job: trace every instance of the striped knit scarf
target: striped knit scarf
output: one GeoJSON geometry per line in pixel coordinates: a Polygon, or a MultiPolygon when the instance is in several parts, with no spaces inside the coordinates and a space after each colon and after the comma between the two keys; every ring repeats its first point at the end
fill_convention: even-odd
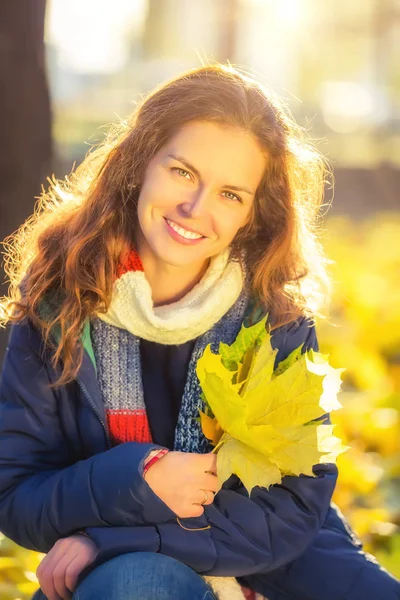
{"type": "Polygon", "coordinates": [[[230,344],[234,341],[243,320],[248,302],[248,294],[245,290],[241,268],[238,263],[230,263],[226,253],[212,260],[209,269],[196,287],[181,300],[165,307],[153,308],[149,288],[139,256],[133,251],[120,267],[119,276],[114,285],[115,294],[109,311],[92,321],[92,338],[98,373],[98,377],[106,412],[111,439],[116,443],[128,441],[151,442],[151,435],[145,407],[141,375],[140,344],[141,338],[165,344],[179,344],[192,339],[196,339],[190,362],[175,434],[175,449],[190,452],[205,452],[210,448],[196,418],[202,405],[200,388],[195,370],[197,361],[210,342],[214,351],[218,351],[218,345],[220,341],[230,344]]]}
{"type": "MultiPolygon", "coordinates": [[[[209,343],[216,353],[220,342],[231,344],[235,339],[245,318],[250,298],[245,280],[238,263],[229,263],[229,255],[225,253],[211,261],[209,269],[198,285],[180,301],[165,307],[153,308],[151,300],[151,291],[138,255],[134,251],[120,267],[117,280],[114,285],[115,294],[109,312],[92,321],[92,338],[100,387],[105,406],[111,439],[116,444],[128,441],[151,442],[151,435],[144,401],[140,357],[140,338],[165,344],[179,344],[192,339],[196,339],[190,362],[175,434],[174,450],[199,453],[209,452],[212,448],[202,432],[198,417],[200,408],[204,410],[200,387],[195,369],[198,360],[209,343]]],[[[239,600],[245,598],[241,588],[234,577],[205,577],[218,600],[239,600]]]]}

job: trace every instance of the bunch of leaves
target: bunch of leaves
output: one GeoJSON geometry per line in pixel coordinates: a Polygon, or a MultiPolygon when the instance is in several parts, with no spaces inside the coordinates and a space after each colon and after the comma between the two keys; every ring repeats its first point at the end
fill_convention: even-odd
{"type": "Polygon", "coordinates": [[[274,369],[277,350],[272,348],[270,334],[267,330],[267,315],[257,323],[249,327],[243,325],[236,339],[231,346],[221,342],[218,354],[214,354],[208,345],[197,365],[197,373],[207,408],[200,416],[204,434],[216,445],[218,478],[222,484],[233,474],[238,476],[250,494],[253,487],[262,486],[267,488],[276,483],[280,483],[284,475],[313,475],[313,465],[322,462],[334,462],[338,454],[345,449],[339,438],[333,435],[333,425],[321,424],[321,419],[326,413],[341,407],[336,395],[340,389],[342,369],[335,369],[330,366],[328,357],[312,350],[303,353],[301,345],[274,369]]]}

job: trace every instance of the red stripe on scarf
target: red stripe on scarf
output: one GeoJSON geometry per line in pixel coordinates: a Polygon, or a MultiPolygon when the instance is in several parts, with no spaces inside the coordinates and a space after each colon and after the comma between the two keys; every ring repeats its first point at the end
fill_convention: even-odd
{"type": "Polygon", "coordinates": [[[135,249],[132,249],[122,261],[118,264],[117,269],[117,276],[118,278],[130,271],[144,271],[143,265],[139,256],[135,249]]]}
{"type": "Polygon", "coordinates": [[[106,412],[109,431],[113,445],[117,445],[126,442],[152,443],[152,438],[147,415],[145,410],[107,410],[106,412]]]}

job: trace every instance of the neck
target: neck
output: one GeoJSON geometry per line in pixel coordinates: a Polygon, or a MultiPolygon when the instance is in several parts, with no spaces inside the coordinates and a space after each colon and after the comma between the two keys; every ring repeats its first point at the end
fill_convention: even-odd
{"type": "Polygon", "coordinates": [[[152,298],[154,307],[171,304],[180,300],[198,284],[206,272],[209,265],[209,260],[194,269],[192,264],[189,268],[181,268],[163,263],[159,264],[150,258],[143,255],[141,259],[146,277],[152,291],[152,298]]]}

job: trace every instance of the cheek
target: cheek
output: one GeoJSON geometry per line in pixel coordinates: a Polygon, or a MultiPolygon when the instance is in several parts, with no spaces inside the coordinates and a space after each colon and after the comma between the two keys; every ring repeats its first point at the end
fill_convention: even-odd
{"type": "Polygon", "coordinates": [[[142,188],[138,205],[138,211],[145,215],[154,210],[162,211],[172,205],[176,204],[177,195],[170,183],[165,177],[152,177],[142,188]]]}
{"type": "Polygon", "coordinates": [[[219,219],[219,228],[220,236],[227,240],[233,240],[236,235],[240,229],[246,225],[249,219],[250,210],[243,214],[225,214],[224,217],[219,219]]]}
{"type": "Polygon", "coordinates": [[[139,196],[137,209],[138,217],[139,221],[142,222],[145,214],[146,212],[147,200],[147,196],[145,187],[142,187],[141,191],[139,196]]]}

